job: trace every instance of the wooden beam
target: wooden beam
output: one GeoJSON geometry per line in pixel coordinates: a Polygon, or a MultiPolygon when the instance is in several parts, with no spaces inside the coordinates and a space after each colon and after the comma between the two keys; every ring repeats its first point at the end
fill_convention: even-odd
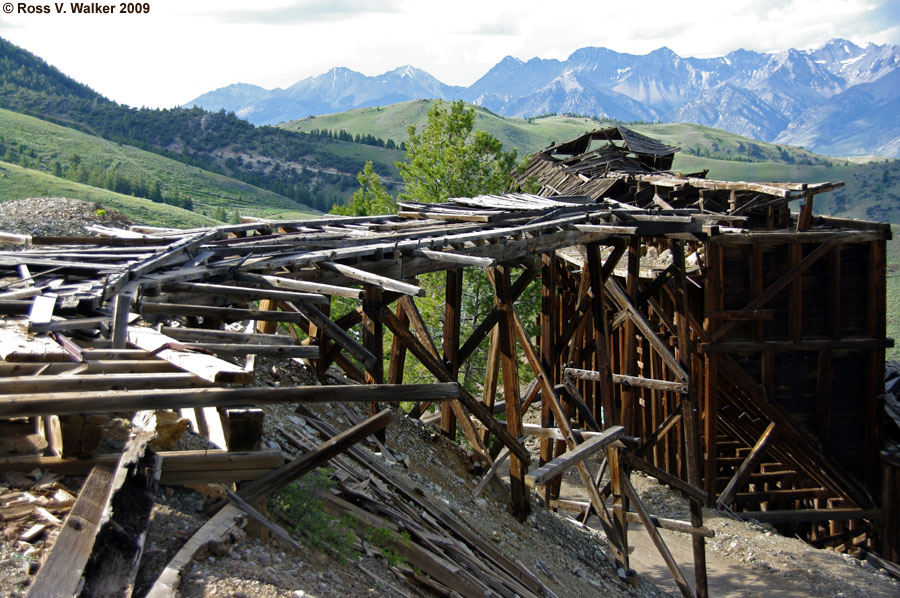
{"type": "Polygon", "coordinates": [[[269,275],[262,275],[244,272],[235,272],[235,279],[239,281],[265,285],[273,288],[293,291],[335,296],[342,296],[357,299],[362,297],[362,290],[358,289],[325,284],[316,282],[305,281],[269,275]]]}
{"type": "MultiPolygon", "coordinates": [[[[617,374],[612,374],[612,382],[616,384],[654,389],[659,390],[675,392],[683,394],[687,393],[688,385],[682,382],[676,382],[617,374]]],[[[598,372],[574,368],[566,368],[563,374],[577,379],[599,381],[603,380],[603,376],[598,372]]]]}
{"type": "Polygon", "coordinates": [[[99,391],[88,393],[70,392],[9,395],[0,395],[0,417],[7,418],[57,414],[97,413],[146,409],[174,409],[190,407],[236,407],[266,403],[297,402],[318,402],[418,401],[423,400],[440,401],[458,399],[461,391],[456,383],[433,384],[338,386],[252,387],[130,391],[99,391]]]}
{"type": "MultiPolygon", "coordinates": [[[[443,325],[443,360],[453,381],[458,381],[459,365],[460,331],[463,285],[463,272],[459,270],[447,270],[446,275],[444,312],[443,325]]],[[[441,430],[444,435],[452,439],[456,437],[456,417],[452,409],[441,409],[441,430]]]]}
{"type": "Polygon", "coordinates": [[[267,299],[281,301],[303,301],[316,304],[324,304],[330,302],[330,298],[318,293],[276,290],[271,288],[257,288],[218,284],[181,282],[183,283],[171,283],[164,285],[163,290],[168,291],[201,293],[207,295],[221,295],[229,297],[240,297],[250,299],[267,299]]]}
{"type": "MultiPolygon", "coordinates": [[[[505,266],[498,266],[491,271],[495,291],[494,304],[499,313],[498,324],[498,344],[503,380],[504,396],[508,431],[515,438],[522,437],[522,421],[518,369],[518,362],[515,345],[515,315],[510,284],[509,268],[505,266]]],[[[514,516],[522,522],[526,519],[530,511],[530,501],[526,487],[527,464],[512,454],[510,462],[511,507],[514,516]]]]}
{"type": "Polygon", "coordinates": [[[117,388],[127,388],[131,390],[146,389],[187,388],[210,387],[210,383],[190,373],[152,373],[120,374],[98,373],[100,374],[57,375],[22,376],[3,378],[2,385],[4,394],[55,392],[87,392],[97,390],[109,390],[117,388]]]}
{"type": "Polygon", "coordinates": [[[178,594],[177,590],[180,584],[182,574],[192,562],[195,554],[205,547],[211,544],[218,545],[225,543],[234,543],[244,535],[241,530],[246,522],[246,514],[236,505],[230,503],[213,516],[190,538],[167,564],[163,571],[146,594],[146,598],[175,598],[178,594]]]}
{"type": "Polygon", "coordinates": [[[604,449],[624,435],[624,428],[620,426],[613,426],[560,455],[538,469],[525,476],[526,483],[531,487],[543,485],[579,462],[604,449]]]}
{"type": "Polygon", "coordinates": [[[621,478],[622,485],[628,498],[634,506],[637,513],[644,527],[673,577],[683,596],[693,598],[694,594],[669,550],[662,539],[652,519],[626,475],[621,478]]]}
{"type": "Polygon", "coordinates": [[[425,290],[420,287],[406,283],[390,278],[368,272],[364,270],[343,264],[327,261],[323,261],[316,264],[322,267],[341,274],[345,276],[385,290],[392,291],[414,296],[425,296],[425,290]]]}
{"type": "Polygon", "coordinates": [[[880,521],[882,515],[882,511],[875,509],[835,508],[828,509],[807,509],[785,510],[753,511],[743,511],[734,513],[745,520],[755,520],[766,523],[795,523],[831,521],[866,520],[880,521]]]}
{"type": "MultiPolygon", "coordinates": [[[[822,257],[828,253],[834,245],[834,241],[830,240],[821,244],[790,269],[764,291],[745,306],[741,311],[751,311],[760,309],[779,293],[807,270],[822,257]]],[[[710,341],[715,343],[722,340],[728,332],[730,332],[738,323],[730,320],[710,335],[710,341]]]]}
{"type": "Polygon", "coordinates": [[[256,504],[266,498],[272,493],[312,470],[323,465],[333,457],[343,452],[368,436],[373,435],[382,430],[392,421],[391,409],[385,409],[379,413],[329,439],[312,450],[297,457],[293,460],[254,481],[244,485],[238,492],[239,496],[251,504],[256,504]]]}
{"type": "Polygon", "coordinates": [[[769,445],[776,436],[778,432],[778,426],[772,421],[765,430],[717,499],[716,502],[717,507],[721,508],[731,502],[732,497],[746,484],[750,475],[763,457],[769,445]]]}

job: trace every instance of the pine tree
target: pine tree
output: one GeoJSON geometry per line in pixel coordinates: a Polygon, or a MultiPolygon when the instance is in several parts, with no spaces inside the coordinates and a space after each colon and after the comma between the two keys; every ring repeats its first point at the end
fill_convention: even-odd
{"type": "Polygon", "coordinates": [[[400,198],[423,202],[441,202],[453,197],[469,197],[481,194],[500,193],[508,188],[511,174],[516,163],[516,151],[504,152],[500,141],[490,134],[481,130],[473,130],[475,116],[474,109],[466,109],[462,100],[452,103],[445,109],[443,102],[436,102],[429,111],[427,124],[420,134],[413,125],[409,127],[406,161],[396,163],[406,184],[406,190],[400,198]]]}
{"type": "Polygon", "coordinates": [[[396,213],[397,208],[395,199],[386,191],[380,180],[379,175],[373,171],[373,164],[371,160],[366,162],[364,170],[356,176],[361,187],[353,195],[352,199],[345,205],[334,204],[330,213],[353,216],[396,213]]]}

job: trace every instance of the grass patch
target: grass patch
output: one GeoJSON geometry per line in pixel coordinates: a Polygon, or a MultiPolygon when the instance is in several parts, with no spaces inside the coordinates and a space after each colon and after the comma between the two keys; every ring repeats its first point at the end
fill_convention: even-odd
{"type": "Polygon", "coordinates": [[[311,548],[326,551],[337,556],[341,561],[345,561],[349,556],[356,538],[353,521],[335,518],[325,510],[324,494],[334,487],[335,483],[331,478],[332,470],[328,468],[319,468],[286,486],[269,499],[268,506],[294,535],[300,538],[311,548]]]}

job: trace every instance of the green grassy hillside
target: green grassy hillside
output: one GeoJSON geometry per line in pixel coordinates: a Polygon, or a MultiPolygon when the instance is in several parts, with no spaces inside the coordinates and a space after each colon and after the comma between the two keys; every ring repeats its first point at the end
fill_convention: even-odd
{"type": "Polygon", "coordinates": [[[242,182],[126,145],[120,144],[18,113],[0,109],[0,141],[9,153],[21,165],[48,173],[67,171],[82,164],[91,169],[114,173],[132,179],[141,178],[151,182],[158,181],[164,194],[174,194],[192,198],[195,211],[210,214],[217,208],[237,209],[246,214],[276,214],[281,212],[304,213],[311,216],[316,213],[307,207],[276,194],[242,182]]]}
{"type": "Polygon", "coordinates": [[[155,226],[187,228],[216,225],[221,223],[209,217],[180,208],[93,187],[53,176],[49,174],[7,163],[0,162],[0,202],[35,197],[66,197],[101,203],[105,207],[116,209],[139,223],[155,226]]]}
{"type": "MultiPolygon", "coordinates": [[[[799,148],[761,142],[722,130],[699,125],[674,123],[670,124],[627,124],[629,128],[668,144],[679,146],[684,153],[713,158],[748,161],[770,161],[813,164],[841,163],[845,161],[818,155],[799,148]]],[[[408,125],[424,126],[432,100],[417,100],[383,107],[363,108],[335,114],[316,116],[277,125],[288,130],[307,132],[317,130],[346,131],[352,135],[358,134],[391,139],[398,144],[406,140],[408,125]]],[[[472,105],[476,115],[475,128],[485,130],[499,139],[506,149],[517,148],[520,153],[533,153],[553,143],[571,139],[593,129],[611,125],[612,121],[583,117],[556,115],[526,119],[503,117],[481,107],[472,105]]]]}
{"type": "MultiPolygon", "coordinates": [[[[336,132],[343,129],[352,134],[368,134],[385,139],[393,139],[398,145],[408,139],[408,125],[414,125],[421,128],[426,123],[428,111],[435,100],[413,100],[384,107],[362,108],[341,113],[311,117],[284,123],[277,126],[288,130],[304,132],[329,129],[336,132]]],[[[559,116],[526,119],[502,117],[478,106],[471,106],[476,112],[475,128],[487,131],[502,141],[505,149],[518,148],[519,154],[536,152],[554,141],[563,141],[577,136],[601,125],[602,121],[588,118],[559,116]]]]}

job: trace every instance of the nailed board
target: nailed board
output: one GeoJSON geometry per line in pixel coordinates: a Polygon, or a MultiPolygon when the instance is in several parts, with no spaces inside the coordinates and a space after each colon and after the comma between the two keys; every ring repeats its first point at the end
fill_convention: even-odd
{"type": "Polygon", "coordinates": [[[9,362],[62,362],[71,361],[69,354],[57,343],[49,337],[30,334],[27,330],[27,323],[11,322],[2,322],[0,326],[0,359],[9,362]]]}

